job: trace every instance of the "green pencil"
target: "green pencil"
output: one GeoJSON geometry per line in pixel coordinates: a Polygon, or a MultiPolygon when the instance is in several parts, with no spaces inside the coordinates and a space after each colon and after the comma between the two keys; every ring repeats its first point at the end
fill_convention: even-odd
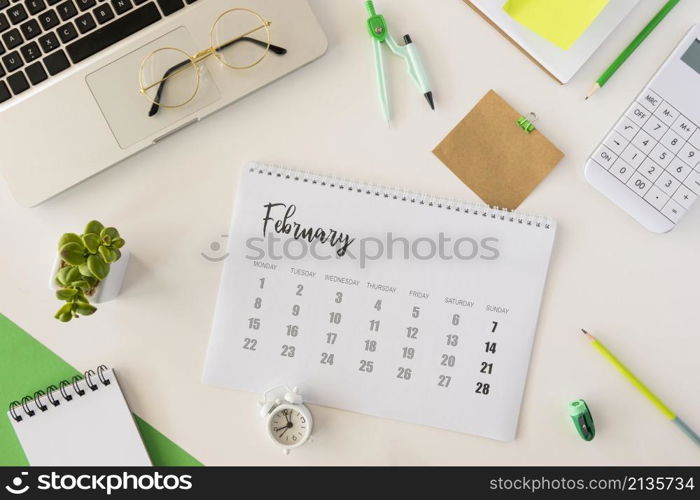
{"type": "Polygon", "coordinates": [[[607,82],[635,51],[654,30],[668,14],[681,0],[669,0],[663,7],[616,59],[598,79],[586,96],[586,100],[588,99],[602,87],[607,83],[607,82]]]}

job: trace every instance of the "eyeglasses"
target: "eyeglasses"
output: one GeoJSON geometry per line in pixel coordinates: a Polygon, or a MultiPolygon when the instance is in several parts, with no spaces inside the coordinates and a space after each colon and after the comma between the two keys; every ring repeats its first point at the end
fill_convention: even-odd
{"type": "Polygon", "coordinates": [[[165,47],[155,50],[145,57],[140,66],[139,73],[140,93],[152,103],[148,116],[155,116],[161,108],[177,108],[187,104],[193,100],[200,87],[200,63],[213,55],[224,65],[232,69],[239,70],[249,69],[261,62],[270,51],[278,55],[286,55],[287,49],[271,44],[270,22],[254,11],[244,8],[235,8],[224,12],[216,19],[210,31],[210,47],[192,55],[180,49],[172,47],[165,47]]]}

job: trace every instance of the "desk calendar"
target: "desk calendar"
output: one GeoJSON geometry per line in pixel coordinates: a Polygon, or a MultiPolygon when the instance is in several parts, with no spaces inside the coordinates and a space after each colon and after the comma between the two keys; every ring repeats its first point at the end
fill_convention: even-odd
{"type": "Polygon", "coordinates": [[[551,220],[304,173],[261,164],[245,165],[235,204],[235,208],[204,374],[204,383],[261,393],[282,383],[299,387],[308,402],[503,440],[515,439],[518,416],[556,227],[551,220]]]}

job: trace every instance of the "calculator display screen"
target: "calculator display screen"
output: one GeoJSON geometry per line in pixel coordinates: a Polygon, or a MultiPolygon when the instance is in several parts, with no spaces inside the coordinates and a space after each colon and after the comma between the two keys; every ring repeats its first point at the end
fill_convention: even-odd
{"type": "Polygon", "coordinates": [[[693,69],[700,74],[700,40],[696,39],[690,47],[684,54],[681,59],[693,69]]]}

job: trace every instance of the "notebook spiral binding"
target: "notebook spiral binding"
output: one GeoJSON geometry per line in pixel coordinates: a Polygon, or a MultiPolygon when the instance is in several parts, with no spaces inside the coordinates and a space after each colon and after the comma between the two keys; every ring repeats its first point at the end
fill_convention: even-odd
{"type": "Polygon", "coordinates": [[[82,375],[76,375],[69,381],[64,379],[57,385],[49,385],[45,390],[37,390],[32,396],[28,395],[23,397],[20,401],[15,400],[9,404],[9,412],[11,416],[16,422],[20,422],[26,417],[30,418],[35,416],[48,410],[50,405],[54,407],[58,407],[65,402],[69,402],[73,400],[73,396],[66,391],[66,387],[72,386],[75,394],[81,397],[85,395],[88,388],[92,392],[99,389],[98,382],[107,387],[112,381],[104,377],[104,372],[108,370],[108,366],[101,365],[95,370],[87,370],[82,375]],[[56,392],[60,395],[60,399],[53,397],[56,392]],[[21,415],[18,411],[18,409],[25,414],[21,415]],[[30,405],[33,405],[35,409],[32,409],[30,405]],[[81,383],[85,386],[81,388],[81,383]],[[41,398],[45,398],[43,402],[41,398]]]}
{"type": "Polygon", "coordinates": [[[413,192],[398,188],[394,188],[362,182],[295,169],[275,164],[252,162],[246,166],[250,172],[304,183],[308,183],[361,194],[426,206],[440,208],[464,214],[539,228],[551,229],[554,224],[552,218],[481,204],[470,203],[413,192]]]}

